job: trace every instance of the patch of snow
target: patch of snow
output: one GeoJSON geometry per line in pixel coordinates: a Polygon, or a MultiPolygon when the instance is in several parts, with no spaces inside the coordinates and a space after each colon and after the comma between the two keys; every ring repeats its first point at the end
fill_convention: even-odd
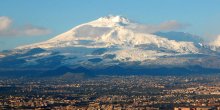
{"type": "Polygon", "coordinates": [[[47,56],[51,54],[51,52],[43,52],[45,53],[41,53],[33,55],[33,57],[42,57],[47,56]]]}
{"type": "Polygon", "coordinates": [[[117,60],[124,61],[141,61],[150,60],[154,60],[158,58],[159,57],[165,56],[169,56],[173,54],[169,53],[161,52],[158,51],[150,50],[132,49],[122,49],[124,50],[119,50],[115,52],[113,52],[117,55],[116,58],[117,60]]]}

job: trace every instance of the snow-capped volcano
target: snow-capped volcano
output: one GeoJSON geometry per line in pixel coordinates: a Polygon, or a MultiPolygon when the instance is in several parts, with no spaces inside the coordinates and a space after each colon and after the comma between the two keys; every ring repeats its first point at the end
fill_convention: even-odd
{"type": "MultiPolygon", "coordinates": [[[[23,46],[17,48],[15,49],[22,50],[28,49],[39,48],[55,51],[59,51],[63,55],[67,57],[74,56],[81,60],[87,60],[91,58],[99,58],[107,60],[102,57],[109,55],[114,55],[113,60],[118,60],[123,62],[134,61],[138,61],[153,60],[164,57],[185,55],[188,54],[198,54],[200,53],[199,49],[195,46],[194,42],[190,42],[170,40],[164,37],[158,36],[150,33],[146,33],[135,31],[130,27],[137,27],[142,24],[132,22],[126,18],[119,16],[109,16],[105,17],[102,17],[98,19],[75,27],[66,32],[44,42],[23,46]],[[94,50],[98,50],[100,49],[104,49],[106,50],[103,54],[97,55],[90,55],[94,50]],[[85,50],[78,51],[79,48],[83,48],[85,50]]],[[[75,62],[75,60],[72,62],[71,63],[75,62]]],[[[70,63],[69,62],[64,63],[70,63]]]]}
{"type": "Polygon", "coordinates": [[[148,33],[142,33],[136,32],[130,29],[131,26],[136,27],[134,26],[140,25],[140,24],[132,22],[126,18],[119,16],[108,16],[106,17],[102,17],[94,21],[93,21],[77,26],[70,30],[51,39],[47,41],[39,43],[23,46],[17,48],[17,49],[32,48],[41,48],[48,49],[64,47],[78,47],[99,48],[104,48],[108,47],[117,46],[120,48],[135,48],[135,49],[140,47],[144,48],[151,47],[162,48],[174,51],[180,53],[198,53],[198,49],[194,46],[193,42],[178,42],[174,40],[169,40],[165,38],[155,35],[148,33]]]}
{"type": "MultiPolygon", "coordinates": [[[[105,71],[109,72],[116,66],[120,65],[120,67],[128,67],[133,71],[136,72],[137,67],[142,67],[142,68],[159,66],[178,67],[196,66],[198,65],[202,67],[218,68],[220,63],[217,53],[202,45],[197,38],[193,35],[180,32],[149,33],[146,29],[146,32],[140,31],[135,27],[140,27],[144,25],[132,21],[120,16],[108,16],[106,17],[102,17],[96,20],[79,25],[53,38],[43,42],[22,46],[10,51],[0,52],[0,67],[7,68],[43,68],[42,71],[46,68],[57,68],[63,66],[67,66],[72,68],[77,67],[85,67],[86,69],[77,69],[73,72],[79,72],[78,70],[88,71],[86,70],[92,68],[92,71],[96,71],[97,68],[106,68],[110,67],[110,69],[100,70],[101,72],[105,71]],[[176,39],[175,36],[179,36],[176,39]],[[132,69],[131,67],[136,67],[132,69]]],[[[128,72],[126,68],[125,70],[116,67],[116,71],[118,68],[120,71],[128,72]]],[[[190,69],[185,72],[192,72],[190,69]]],[[[145,73],[145,70],[141,71],[145,73]]],[[[201,68],[196,70],[200,70],[201,68]]]]}

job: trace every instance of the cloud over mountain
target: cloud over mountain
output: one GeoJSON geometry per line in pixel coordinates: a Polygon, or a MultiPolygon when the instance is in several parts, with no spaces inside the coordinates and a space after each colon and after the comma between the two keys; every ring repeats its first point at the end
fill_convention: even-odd
{"type": "Polygon", "coordinates": [[[140,25],[139,23],[139,25],[135,25],[129,26],[129,28],[135,31],[136,31],[144,33],[153,33],[161,31],[168,31],[182,29],[187,27],[188,26],[187,24],[183,24],[178,22],[174,20],[170,20],[172,21],[167,21],[160,24],[155,25],[145,24],[140,25]]]}
{"type": "Polygon", "coordinates": [[[0,37],[13,36],[32,36],[45,35],[51,33],[51,30],[48,29],[43,27],[36,26],[29,24],[30,25],[25,25],[17,27],[13,27],[12,25],[14,24],[12,24],[13,22],[11,18],[4,16],[0,16],[0,37]]]}

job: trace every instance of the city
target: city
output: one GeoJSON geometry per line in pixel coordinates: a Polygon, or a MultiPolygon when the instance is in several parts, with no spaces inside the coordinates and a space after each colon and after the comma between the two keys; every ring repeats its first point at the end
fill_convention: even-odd
{"type": "Polygon", "coordinates": [[[141,76],[99,76],[94,78],[84,79],[75,79],[64,77],[55,78],[33,79],[25,79],[21,78],[15,79],[5,79],[1,78],[0,83],[0,108],[3,109],[70,109],[84,109],[93,110],[104,109],[111,110],[115,109],[120,110],[126,109],[134,110],[132,109],[161,110],[189,110],[193,109],[198,110],[220,110],[220,74],[213,74],[211,75],[198,75],[176,76],[149,76],[145,75],[141,76]]]}

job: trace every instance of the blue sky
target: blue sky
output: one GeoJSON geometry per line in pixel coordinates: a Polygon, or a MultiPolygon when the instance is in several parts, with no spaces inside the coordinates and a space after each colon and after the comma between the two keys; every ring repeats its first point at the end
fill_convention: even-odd
{"type": "Polygon", "coordinates": [[[79,24],[91,21],[103,16],[112,15],[119,15],[124,16],[132,20],[137,21],[141,23],[153,24],[157,24],[168,21],[173,20],[188,25],[188,27],[184,29],[177,31],[183,31],[202,36],[206,39],[211,39],[219,34],[220,34],[220,0],[153,0],[21,0],[17,1],[11,0],[0,0],[0,16],[5,18],[9,20],[8,23],[10,23],[10,27],[6,27],[11,29],[10,34],[6,33],[1,34],[1,25],[0,28],[0,50],[13,48],[17,46],[46,40],[66,31],[79,24]]]}

